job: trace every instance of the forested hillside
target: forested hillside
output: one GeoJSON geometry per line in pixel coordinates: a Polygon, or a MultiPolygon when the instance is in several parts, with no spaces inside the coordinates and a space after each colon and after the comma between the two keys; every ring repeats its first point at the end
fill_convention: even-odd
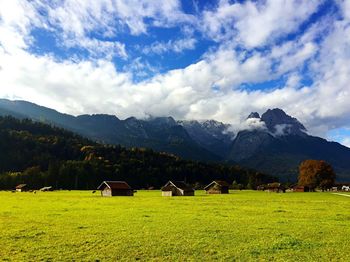
{"type": "Polygon", "coordinates": [[[257,184],[274,181],[272,177],[257,172],[253,170],[243,169],[238,166],[233,166],[222,164],[213,164],[184,160],[176,156],[166,153],[157,153],[149,149],[137,148],[128,149],[118,146],[101,145],[59,128],[25,119],[21,120],[10,117],[0,117],[0,189],[12,189],[16,184],[26,183],[33,189],[48,185],[65,189],[95,189],[102,180],[125,180],[136,188],[161,187],[167,180],[185,180],[193,185],[199,186],[207,183],[214,179],[224,179],[230,182],[234,181],[253,187],[257,184]]]}
{"type": "Polygon", "coordinates": [[[95,142],[112,145],[120,145],[130,149],[134,147],[141,148],[149,148],[157,152],[165,152],[176,155],[184,159],[195,161],[212,162],[234,163],[246,168],[251,168],[277,177],[284,182],[296,182],[298,175],[298,167],[301,162],[310,159],[324,160],[332,165],[337,175],[338,182],[350,181],[350,148],[335,142],[330,142],[322,138],[309,135],[304,125],[297,119],[287,114],[281,109],[276,108],[268,110],[260,116],[258,112],[251,112],[244,123],[251,128],[240,130],[237,134],[233,133],[232,126],[213,120],[193,121],[176,120],[172,117],[152,117],[145,119],[138,119],[132,117],[122,120],[113,115],[98,114],[74,116],[58,112],[54,110],[25,101],[13,101],[5,99],[0,99],[0,117],[9,115],[21,119],[27,118],[39,122],[53,125],[81,135],[95,142]],[[255,128],[253,123],[260,123],[255,128]]]}

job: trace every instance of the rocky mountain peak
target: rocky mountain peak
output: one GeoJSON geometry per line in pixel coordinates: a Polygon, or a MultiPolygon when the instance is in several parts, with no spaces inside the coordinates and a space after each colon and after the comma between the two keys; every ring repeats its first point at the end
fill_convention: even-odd
{"type": "Polygon", "coordinates": [[[153,117],[149,119],[149,123],[150,122],[158,126],[158,125],[162,125],[173,126],[177,125],[177,122],[173,119],[175,118],[168,116],[170,117],[153,117]]]}
{"type": "Polygon", "coordinates": [[[247,118],[247,119],[254,118],[260,118],[260,117],[259,113],[255,112],[251,112],[247,118]]]}
{"type": "Polygon", "coordinates": [[[267,128],[270,132],[278,135],[289,134],[297,135],[301,135],[305,134],[306,129],[303,124],[300,123],[296,118],[292,117],[285,113],[282,109],[276,108],[274,109],[269,109],[261,116],[261,120],[265,123],[267,128]]]}
{"type": "Polygon", "coordinates": [[[131,129],[140,130],[138,129],[143,129],[142,123],[141,121],[134,117],[130,117],[124,120],[125,126],[126,128],[131,129]]]}

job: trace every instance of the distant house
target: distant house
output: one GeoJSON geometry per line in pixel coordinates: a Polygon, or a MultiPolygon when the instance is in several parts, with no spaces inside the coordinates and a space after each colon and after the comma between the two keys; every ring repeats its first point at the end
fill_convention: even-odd
{"type": "Polygon", "coordinates": [[[48,187],[44,187],[39,190],[42,191],[44,192],[47,191],[53,191],[53,187],[51,186],[46,186],[48,187]]]}
{"type": "Polygon", "coordinates": [[[99,187],[97,189],[101,191],[101,196],[133,196],[134,192],[132,188],[124,181],[103,181],[99,187]]]}
{"type": "Polygon", "coordinates": [[[293,192],[309,192],[310,190],[310,188],[306,186],[295,185],[293,188],[293,192]]]}
{"type": "Polygon", "coordinates": [[[346,192],[350,191],[350,186],[344,185],[343,185],[341,189],[342,191],[346,191],[346,192]]]}
{"type": "Polygon", "coordinates": [[[16,186],[16,191],[19,192],[23,192],[28,190],[27,185],[28,184],[20,184],[16,186]]]}
{"type": "Polygon", "coordinates": [[[169,181],[161,188],[162,192],[162,196],[194,196],[194,189],[188,185],[184,182],[180,181],[169,181]]]}
{"type": "Polygon", "coordinates": [[[285,193],[286,189],[285,188],[281,183],[275,182],[273,183],[271,183],[267,184],[266,188],[265,189],[269,192],[277,192],[277,193],[281,192],[285,193]]]}
{"type": "Polygon", "coordinates": [[[212,182],[205,187],[203,188],[205,189],[207,194],[228,194],[229,192],[229,185],[227,182],[219,180],[216,180],[212,182]]]}
{"type": "Polygon", "coordinates": [[[257,188],[258,191],[265,191],[266,187],[266,185],[258,185],[257,188]]]}

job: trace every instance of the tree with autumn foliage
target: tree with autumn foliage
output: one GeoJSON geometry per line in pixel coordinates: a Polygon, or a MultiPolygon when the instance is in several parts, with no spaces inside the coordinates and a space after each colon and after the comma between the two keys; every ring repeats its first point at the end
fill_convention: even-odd
{"type": "Polygon", "coordinates": [[[331,188],[335,182],[336,175],[331,165],[326,162],[322,160],[305,160],[300,164],[299,169],[299,173],[298,184],[301,186],[305,186],[309,187],[312,192],[318,187],[324,190],[331,188]]]}

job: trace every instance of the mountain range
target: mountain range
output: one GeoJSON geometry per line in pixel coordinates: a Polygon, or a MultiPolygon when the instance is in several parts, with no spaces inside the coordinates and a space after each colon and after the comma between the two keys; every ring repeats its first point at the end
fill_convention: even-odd
{"type": "Polygon", "coordinates": [[[111,115],[102,114],[74,116],[61,113],[49,108],[44,107],[25,101],[13,101],[5,99],[0,99],[0,115],[10,115],[17,118],[27,118],[64,128],[99,142],[107,144],[118,144],[128,147],[146,147],[157,151],[171,153],[185,158],[199,161],[236,163],[246,167],[253,168],[262,172],[279,177],[282,181],[296,181],[300,162],[307,159],[321,159],[330,163],[336,171],[338,181],[350,181],[350,149],[336,142],[330,142],[324,139],[307,134],[306,127],[295,118],[288,115],[282,110],[277,108],[268,110],[260,116],[257,112],[249,113],[245,123],[245,128],[235,133],[230,125],[213,120],[198,121],[194,120],[176,120],[172,117],[151,117],[147,119],[138,119],[131,117],[123,120],[111,115]]]}

